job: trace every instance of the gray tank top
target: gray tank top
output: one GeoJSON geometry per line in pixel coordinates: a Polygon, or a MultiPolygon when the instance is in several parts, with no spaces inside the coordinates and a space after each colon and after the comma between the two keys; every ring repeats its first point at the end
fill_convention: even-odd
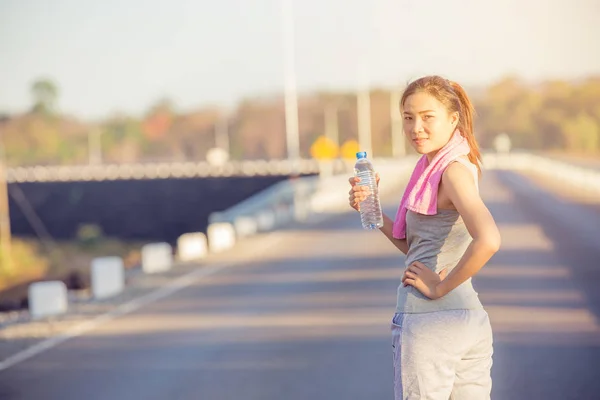
{"type": "MultiPolygon", "coordinates": [[[[437,215],[425,215],[413,212],[409,210],[406,216],[406,237],[409,250],[406,255],[405,262],[407,268],[413,261],[419,261],[435,272],[438,273],[445,268],[450,272],[461,259],[472,239],[460,215],[456,210],[439,209],[437,215]]],[[[397,313],[417,313],[459,309],[483,309],[478,294],[474,289],[470,278],[441,298],[433,300],[428,298],[410,285],[405,288],[401,282],[397,291],[397,313]]],[[[475,166],[469,163],[470,168],[475,166]]]]}

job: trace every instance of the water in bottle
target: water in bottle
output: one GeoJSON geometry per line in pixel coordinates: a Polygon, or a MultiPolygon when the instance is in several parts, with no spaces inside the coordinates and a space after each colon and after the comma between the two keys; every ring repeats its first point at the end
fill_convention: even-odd
{"type": "Polygon", "coordinates": [[[355,166],[355,175],[361,179],[356,185],[364,186],[368,186],[370,190],[370,194],[364,201],[360,203],[360,212],[362,225],[364,229],[377,229],[383,227],[383,218],[374,168],[371,163],[367,158],[366,152],[360,152],[356,153],[357,159],[355,166]]]}

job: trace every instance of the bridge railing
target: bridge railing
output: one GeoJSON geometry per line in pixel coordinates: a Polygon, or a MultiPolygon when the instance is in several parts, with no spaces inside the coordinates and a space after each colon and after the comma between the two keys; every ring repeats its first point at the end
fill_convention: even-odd
{"type": "MultiPolygon", "coordinates": [[[[7,168],[7,182],[87,181],[146,179],[191,178],[200,177],[257,176],[288,175],[297,174],[302,175],[318,173],[320,169],[319,163],[312,159],[302,159],[294,162],[286,160],[264,160],[234,161],[219,165],[212,165],[207,162],[140,163],[130,164],[77,165],[71,166],[39,166],[7,168]]],[[[340,170],[344,164],[343,160],[338,160],[332,163],[333,170],[340,170]]]]}

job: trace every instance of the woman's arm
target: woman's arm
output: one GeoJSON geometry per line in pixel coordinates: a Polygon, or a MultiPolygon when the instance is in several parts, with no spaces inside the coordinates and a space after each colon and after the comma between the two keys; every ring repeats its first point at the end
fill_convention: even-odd
{"type": "Polygon", "coordinates": [[[500,233],[492,216],[480,196],[475,184],[472,173],[463,165],[459,163],[452,163],[446,170],[442,177],[442,183],[450,200],[461,216],[473,240],[457,265],[437,286],[436,291],[438,296],[443,296],[476,274],[499,249],[501,242],[500,233]]]}
{"type": "Polygon", "coordinates": [[[393,221],[388,216],[384,214],[383,217],[384,222],[384,226],[380,228],[380,231],[386,236],[388,240],[398,248],[402,253],[406,254],[408,251],[408,245],[406,239],[397,239],[392,236],[393,226],[393,221]]]}
{"type": "MultiPolygon", "coordinates": [[[[349,177],[349,183],[351,184],[351,188],[349,192],[349,205],[358,212],[360,209],[360,203],[365,200],[369,193],[368,187],[356,185],[361,179],[357,177],[349,177]]],[[[383,216],[384,222],[384,226],[380,230],[388,239],[393,244],[402,252],[406,254],[408,250],[408,247],[406,239],[397,239],[392,236],[393,224],[393,220],[392,220],[384,214],[383,216]]],[[[377,172],[376,177],[376,183],[379,185],[380,176],[377,172]]]]}

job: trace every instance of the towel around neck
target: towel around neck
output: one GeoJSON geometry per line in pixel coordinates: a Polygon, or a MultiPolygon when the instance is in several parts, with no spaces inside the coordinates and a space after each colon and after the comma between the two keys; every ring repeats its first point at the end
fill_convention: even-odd
{"type": "Polygon", "coordinates": [[[407,210],[427,215],[435,215],[437,212],[437,205],[438,187],[444,171],[449,164],[457,158],[469,154],[470,148],[466,138],[461,134],[459,130],[456,130],[449,141],[443,148],[439,150],[430,163],[428,162],[427,155],[423,155],[418,161],[413,171],[400,203],[393,227],[393,237],[397,239],[404,239],[406,236],[406,216],[407,210]]]}

